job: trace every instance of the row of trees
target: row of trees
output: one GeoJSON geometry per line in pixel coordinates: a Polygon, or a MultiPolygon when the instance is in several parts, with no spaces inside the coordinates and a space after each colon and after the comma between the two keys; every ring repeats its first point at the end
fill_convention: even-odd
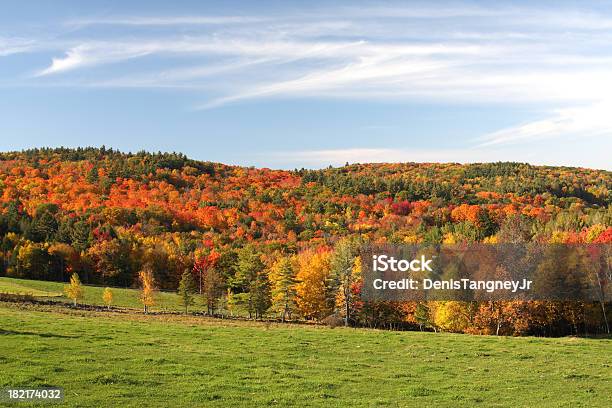
{"type": "MultiPolygon", "coordinates": [[[[209,263],[206,268],[195,269],[196,276],[203,276],[202,293],[210,314],[230,312],[240,304],[251,317],[258,318],[265,316],[274,317],[282,321],[289,319],[306,319],[347,325],[489,334],[520,335],[528,334],[553,335],[595,333],[609,333],[610,312],[603,303],[571,301],[497,301],[477,302],[443,301],[410,302],[364,301],[361,296],[363,284],[361,259],[358,255],[363,242],[358,238],[343,238],[332,247],[309,248],[294,254],[278,252],[271,255],[260,252],[252,244],[243,248],[237,254],[236,274],[228,279],[219,273],[215,263],[209,263]]],[[[183,275],[179,292],[183,293],[194,279],[192,274],[186,271],[183,275]]],[[[567,272],[562,268],[558,271],[552,266],[550,279],[567,272]]]]}
{"type": "Polygon", "coordinates": [[[214,314],[221,301],[230,310],[235,307],[244,308],[250,317],[257,318],[272,314],[276,315],[281,321],[296,318],[320,320],[332,314],[342,317],[346,325],[354,321],[352,314],[358,301],[358,288],[360,284],[361,264],[358,252],[362,241],[358,238],[346,238],[339,241],[334,248],[323,246],[303,250],[297,253],[278,251],[268,255],[252,244],[247,245],[235,252],[235,261],[232,274],[222,273],[222,257],[214,254],[196,262],[192,273],[184,272],[179,285],[179,292],[184,299],[186,288],[192,287],[192,282],[200,281],[199,291],[205,299],[208,313],[214,314]]]}
{"type": "MultiPolygon", "coordinates": [[[[142,286],[141,289],[141,293],[139,298],[144,308],[144,314],[148,313],[150,307],[155,304],[155,296],[156,288],[153,275],[150,270],[144,270],[139,273],[142,286]]],[[[65,285],[64,290],[66,297],[72,300],[75,307],[84,299],[85,290],[77,273],[72,273],[69,284],[65,285]]],[[[109,310],[114,300],[114,294],[111,288],[106,287],[102,293],[102,300],[109,310]]]]}
{"type": "MultiPolygon", "coordinates": [[[[248,293],[252,299],[249,304],[261,317],[269,310],[269,316],[275,316],[284,322],[288,319],[302,317],[317,319],[329,313],[328,323],[337,324],[341,317],[344,325],[359,325],[378,328],[431,330],[477,334],[512,335],[536,334],[541,335],[586,334],[600,331],[609,333],[610,329],[602,315],[602,310],[597,304],[580,302],[506,301],[471,302],[449,301],[407,302],[363,302],[359,297],[361,283],[359,258],[353,259],[346,256],[350,253],[352,244],[344,241],[335,253],[317,251],[300,255],[296,260],[285,257],[277,259],[270,270],[269,288],[261,293],[248,293]],[[330,273],[334,269],[340,273],[335,280],[321,271],[327,267],[330,273]],[[335,294],[330,290],[330,285],[336,288],[335,294]]],[[[156,284],[150,269],[140,272],[141,288],[139,298],[146,314],[155,303],[156,284]]],[[[185,271],[179,284],[178,293],[185,312],[194,304],[198,289],[191,271],[185,271]]],[[[78,275],[74,273],[65,289],[66,296],[73,300],[75,306],[84,299],[84,291],[78,275]]],[[[228,289],[225,295],[225,311],[232,313],[237,304],[232,291],[228,289]]],[[[212,311],[222,297],[204,291],[204,300],[212,311]]],[[[109,308],[113,302],[113,291],[107,287],[102,294],[103,301],[109,308]]]]}

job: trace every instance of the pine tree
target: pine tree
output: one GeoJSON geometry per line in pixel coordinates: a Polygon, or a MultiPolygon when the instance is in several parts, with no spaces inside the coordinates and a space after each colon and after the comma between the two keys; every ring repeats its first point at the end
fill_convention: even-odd
{"type": "Polygon", "coordinates": [[[268,277],[264,270],[265,266],[261,259],[261,254],[257,251],[253,245],[247,245],[239,251],[237,272],[233,284],[237,286],[247,293],[249,316],[261,317],[270,306],[270,287],[268,277]]]}

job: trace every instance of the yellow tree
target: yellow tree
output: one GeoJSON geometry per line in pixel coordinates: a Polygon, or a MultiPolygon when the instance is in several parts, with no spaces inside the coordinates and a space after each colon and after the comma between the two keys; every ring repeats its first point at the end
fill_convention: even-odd
{"type": "Polygon", "coordinates": [[[146,268],[139,272],[139,277],[141,282],[142,288],[140,299],[144,307],[144,314],[148,313],[148,309],[155,304],[154,293],[155,295],[155,282],[152,270],[150,268],[146,268]]]}
{"type": "Polygon", "coordinates": [[[102,296],[103,300],[109,310],[113,300],[113,293],[111,289],[107,287],[103,292],[102,296]]]}
{"type": "Polygon", "coordinates": [[[84,293],[79,277],[77,273],[73,273],[70,279],[70,284],[65,286],[64,290],[68,298],[73,300],[75,306],[77,305],[77,301],[80,301],[83,297],[84,293]]]}
{"type": "Polygon", "coordinates": [[[303,316],[307,318],[319,319],[329,314],[331,309],[330,305],[330,301],[326,284],[330,276],[330,252],[325,250],[320,249],[318,250],[311,250],[300,253],[297,258],[298,268],[296,279],[298,282],[296,286],[296,302],[299,309],[303,316]]]}
{"type": "Polygon", "coordinates": [[[465,331],[470,325],[470,315],[471,311],[470,307],[470,303],[457,301],[437,301],[429,303],[433,313],[433,322],[437,328],[443,331],[460,333],[465,331]]]}

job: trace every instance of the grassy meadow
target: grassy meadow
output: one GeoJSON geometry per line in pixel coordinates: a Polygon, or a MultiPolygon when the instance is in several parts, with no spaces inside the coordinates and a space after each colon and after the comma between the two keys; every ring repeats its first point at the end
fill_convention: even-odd
{"type": "Polygon", "coordinates": [[[62,297],[62,285],[55,282],[46,282],[29,280],[15,279],[0,277],[0,293],[5,293],[21,295],[30,295],[39,298],[55,298],[62,297]]]}
{"type": "Polygon", "coordinates": [[[446,406],[451,407],[495,406],[504,407],[608,407],[612,393],[612,341],[608,339],[560,338],[513,338],[410,332],[399,332],[243,322],[181,315],[144,315],[134,312],[94,312],[55,306],[0,303],[0,386],[62,386],[66,393],[65,406],[78,407],[122,406],[139,407],[197,406],[216,407],[288,406],[305,407],[333,406],[378,407],[446,406]]]}
{"type": "MultiPolygon", "coordinates": [[[[36,298],[43,300],[51,300],[68,303],[73,302],[66,297],[63,291],[66,284],[61,282],[56,282],[32,280],[10,278],[6,277],[0,277],[0,293],[23,294],[30,294],[36,298]]],[[[113,306],[125,308],[141,309],[142,305],[139,299],[140,291],[135,289],[112,288],[113,296],[113,306]]],[[[179,297],[176,293],[170,292],[156,292],[156,305],[150,308],[153,311],[182,311],[185,309],[181,306],[179,297]]],[[[81,303],[91,305],[104,305],[102,294],[105,288],[95,286],[83,285],[84,293],[84,297],[81,303]]],[[[199,311],[203,310],[203,306],[202,299],[198,296],[194,296],[195,305],[190,308],[194,311],[199,311]]]]}

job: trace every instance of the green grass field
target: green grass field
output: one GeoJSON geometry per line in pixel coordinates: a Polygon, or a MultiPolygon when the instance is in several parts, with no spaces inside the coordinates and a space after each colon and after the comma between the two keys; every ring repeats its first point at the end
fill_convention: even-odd
{"type": "Polygon", "coordinates": [[[153,315],[84,311],[64,307],[0,303],[0,386],[62,386],[66,392],[65,406],[94,407],[120,406],[139,407],[169,407],[203,406],[210,407],[296,406],[407,407],[441,406],[454,407],[492,406],[507,407],[608,407],[612,393],[612,341],[607,339],[558,338],[514,338],[318,327],[243,322],[188,316],[153,315]]]}
{"type": "MultiPolygon", "coordinates": [[[[0,277],[0,293],[25,294],[32,294],[33,297],[66,302],[71,302],[63,293],[65,283],[58,282],[40,281],[0,277]]],[[[140,309],[142,306],[139,299],[140,293],[138,289],[132,289],[112,288],[114,298],[113,305],[119,307],[140,309]]],[[[156,305],[151,308],[152,311],[182,311],[183,307],[180,304],[180,299],[176,293],[168,292],[157,292],[156,297],[156,305]]],[[[94,305],[104,305],[102,294],[105,287],[100,287],[84,285],[84,295],[83,304],[94,305]]],[[[202,300],[199,296],[195,296],[195,305],[191,308],[194,312],[203,310],[202,300]]]]}
{"type": "Polygon", "coordinates": [[[43,282],[27,280],[14,279],[1,277],[0,280],[0,293],[6,293],[22,295],[28,294],[38,298],[46,298],[61,297],[62,295],[61,290],[61,285],[54,283],[51,285],[43,285],[47,282],[43,282]],[[39,286],[39,283],[44,284],[39,286]]]}

